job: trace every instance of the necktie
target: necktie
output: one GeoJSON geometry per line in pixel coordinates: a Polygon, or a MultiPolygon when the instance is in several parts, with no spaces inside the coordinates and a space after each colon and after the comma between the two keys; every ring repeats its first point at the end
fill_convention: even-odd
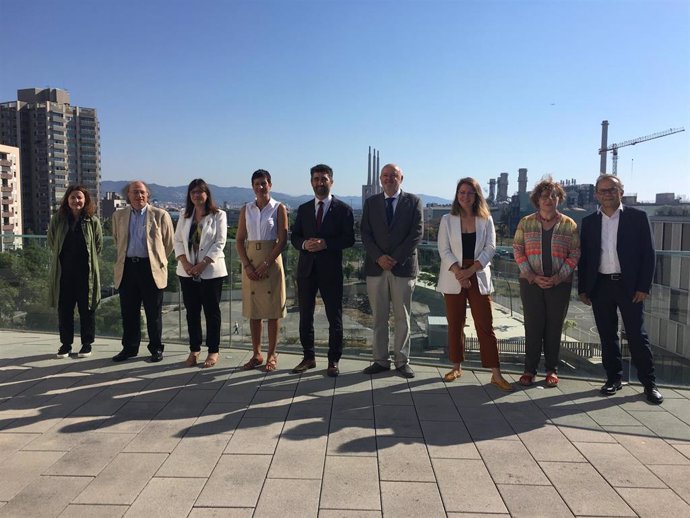
{"type": "Polygon", "coordinates": [[[318,208],[316,218],[316,229],[319,230],[321,226],[323,219],[323,208],[324,202],[319,200],[318,204],[318,208]]]}
{"type": "Polygon", "coordinates": [[[390,198],[386,198],[386,212],[387,224],[390,226],[392,222],[394,214],[393,207],[393,203],[395,199],[395,197],[388,197],[390,198]]]}

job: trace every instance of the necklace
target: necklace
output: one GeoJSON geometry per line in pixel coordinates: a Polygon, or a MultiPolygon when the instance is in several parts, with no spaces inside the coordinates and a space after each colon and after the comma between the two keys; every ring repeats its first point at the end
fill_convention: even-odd
{"type": "Polygon", "coordinates": [[[541,213],[542,212],[538,212],[537,215],[539,220],[545,223],[549,223],[558,217],[559,213],[557,211],[552,217],[548,218],[544,217],[541,213]]]}

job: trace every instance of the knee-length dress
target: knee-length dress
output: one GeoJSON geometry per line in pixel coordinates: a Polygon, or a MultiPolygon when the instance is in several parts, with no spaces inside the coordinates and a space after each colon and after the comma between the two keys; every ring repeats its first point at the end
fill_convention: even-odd
{"type": "MultiPolygon", "coordinates": [[[[243,268],[242,283],[243,317],[251,319],[274,319],[286,317],[286,290],[285,277],[281,255],[280,254],[269,268],[267,277],[257,281],[250,280],[243,268]]],[[[256,268],[268,257],[272,250],[278,237],[278,212],[281,204],[271,198],[268,203],[261,211],[254,201],[249,203],[245,206],[245,217],[247,236],[245,243],[245,248],[249,262],[256,268]]]]}

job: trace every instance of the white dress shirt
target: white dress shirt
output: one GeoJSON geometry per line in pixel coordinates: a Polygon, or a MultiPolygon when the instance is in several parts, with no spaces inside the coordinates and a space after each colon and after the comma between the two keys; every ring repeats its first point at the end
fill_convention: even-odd
{"type": "Polygon", "coordinates": [[[617,251],[617,232],[620,219],[620,215],[623,209],[622,203],[616,210],[611,217],[607,216],[604,212],[599,209],[602,218],[601,239],[601,252],[599,269],[599,273],[606,274],[612,274],[621,273],[621,269],[617,251]]]}

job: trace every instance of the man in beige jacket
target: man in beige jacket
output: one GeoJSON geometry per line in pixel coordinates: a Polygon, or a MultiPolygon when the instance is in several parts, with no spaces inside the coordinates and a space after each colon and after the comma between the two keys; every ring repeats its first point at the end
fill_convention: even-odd
{"type": "Polygon", "coordinates": [[[129,183],[124,191],[130,205],[115,212],[112,218],[112,231],[117,253],[114,271],[114,283],[119,292],[123,328],[122,351],[113,357],[113,361],[118,362],[138,355],[141,338],[141,305],[143,304],[146,315],[151,361],[156,362],[163,360],[162,327],[162,313],[163,291],[167,285],[167,259],[173,249],[173,239],[174,231],[172,221],[167,211],[148,205],[150,192],[145,183],[137,180],[129,183]]]}

